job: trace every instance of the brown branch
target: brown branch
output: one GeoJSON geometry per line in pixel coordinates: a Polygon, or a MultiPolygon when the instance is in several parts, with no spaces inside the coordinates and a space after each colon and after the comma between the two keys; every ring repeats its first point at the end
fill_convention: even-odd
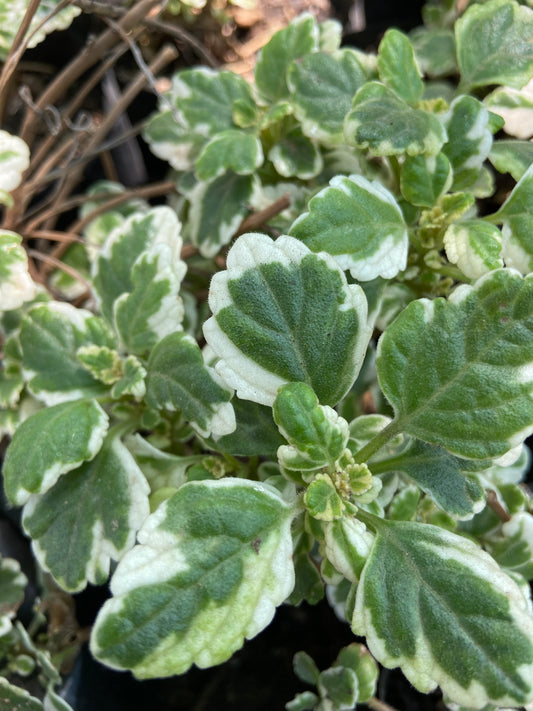
{"type": "Polygon", "coordinates": [[[219,64],[214,56],[190,33],[181,27],[156,19],[149,18],[142,21],[146,27],[155,29],[191,46],[204,61],[212,68],[217,68],[219,64]]]}
{"type": "Polygon", "coordinates": [[[45,240],[69,244],[76,243],[86,244],[84,240],[79,235],[67,232],[63,232],[48,230],[35,230],[32,232],[25,232],[25,239],[45,239],[45,240]]]}
{"type": "Polygon", "coordinates": [[[238,236],[246,232],[256,230],[267,223],[271,219],[290,206],[290,197],[288,193],[286,193],[264,209],[247,216],[241,223],[237,231],[235,236],[238,236]]]}
{"type": "Polygon", "coordinates": [[[512,519],[511,518],[510,514],[507,512],[498,499],[495,491],[489,489],[486,492],[486,498],[487,504],[494,512],[501,522],[505,523],[512,519]]]}
{"type": "MultiPolygon", "coordinates": [[[[91,284],[75,269],[57,259],[52,256],[44,254],[36,250],[28,249],[27,251],[27,255],[44,263],[43,264],[60,269],[81,283],[90,291],[91,289],[91,284]]],[[[46,270],[50,272],[50,269],[46,270]]],[[[41,281],[43,276],[41,275],[41,281]]]]}

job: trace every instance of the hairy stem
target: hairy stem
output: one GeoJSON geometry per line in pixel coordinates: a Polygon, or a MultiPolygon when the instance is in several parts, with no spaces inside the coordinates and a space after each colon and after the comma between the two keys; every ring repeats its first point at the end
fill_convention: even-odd
{"type": "Polygon", "coordinates": [[[401,431],[398,420],[392,420],[380,433],[373,438],[354,455],[354,461],[357,463],[362,463],[366,462],[380,449],[401,431]]]}

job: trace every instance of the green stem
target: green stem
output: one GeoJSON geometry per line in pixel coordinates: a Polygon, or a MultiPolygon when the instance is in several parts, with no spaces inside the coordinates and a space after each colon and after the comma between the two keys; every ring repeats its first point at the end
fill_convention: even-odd
{"type": "Polygon", "coordinates": [[[354,456],[355,463],[363,463],[368,461],[376,452],[401,431],[400,421],[395,419],[390,422],[383,430],[359,450],[354,456]]]}

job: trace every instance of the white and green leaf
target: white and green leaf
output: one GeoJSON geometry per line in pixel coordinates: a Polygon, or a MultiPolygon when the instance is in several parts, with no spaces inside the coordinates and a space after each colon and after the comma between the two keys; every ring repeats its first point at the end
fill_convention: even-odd
{"type": "Polygon", "coordinates": [[[238,238],[227,255],[227,271],[216,273],[211,283],[209,302],[213,315],[204,325],[204,334],[208,343],[220,359],[215,368],[240,397],[267,405],[273,404],[280,386],[290,382],[304,382],[313,389],[322,404],[335,405],[351,387],[361,367],[370,334],[366,321],[367,304],[362,290],[356,285],[348,285],[345,276],[332,257],[324,253],[314,255],[301,241],[284,235],[274,241],[262,234],[250,233],[238,238]]]}
{"type": "Polygon", "coordinates": [[[139,544],[120,563],[110,585],[114,598],[104,603],[93,629],[90,649],[97,658],[113,668],[130,669],[139,678],[166,676],[183,673],[194,664],[202,668],[222,663],[241,647],[245,638],[252,638],[270,623],[276,608],[290,593],[294,584],[294,568],[291,560],[292,544],[290,525],[293,512],[275,489],[257,482],[230,478],[217,481],[192,482],[183,486],[148,519],[138,535],[139,544]]]}
{"type": "Polygon", "coordinates": [[[486,459],[499,457],[520,444],[533,430],[533,375],[531,346],[533,326],[533,277],[523,279],[516,271],[503,269],[491,272],[477,281],[474,287],[464,285],[456,289],[448,301],[441,298],[431,301],[424,299],[412,302],[387,329],[378,343],[376,364],[380,386],[395,410],[396,430],[408,433],[430,443],[440,445],[459,456],[475,459],[486,459]]]}
{"type": "Polygon", "coordinates": [[[215,438],[232,433],[236,426],[234,410],[230,402],[232,394],[212,369],[205,365],[200,349],[192,337],[176,332],[165,337],[153,349],[147,367],[147,383],[146,400],[147,404],[155,409],[164,409],[172,411],[180,411],[203,437],[212,434],[215,438]]]}
{"type": "Polygon", "coordinates": [[[148,120],[144,130],[143,136],[149,145],[153,154],[159,158],[168,162],[175,170],[182,171],[191,169],[208,139],[202,134],[177,122],[172,111],[168,109],[152,115],[148,120]]]}
{"type": "Polygon", "coordinates": [[[392,278],[407,265],[408,235],[402,212],[393,195],[378,181],[372,182],[358,175],[332,177],[330,184],[309,201],[309,211],[304,213],[294,222],[289,231],[291,236],[296,237],[314,252],[326,251],[335,258],[343,270],[348,270],[355,279],[367,282],[377,277],[392,278]]]}
{"type": "Polygon", "coordinates": [[[0,230],[0,312],[17,309],[24,303],[33,299],[36,293],[36,288],[28,270],[28,261],[26,252],[22,246],[22,236],[7,230],[0,230]]]}
{"type": "Polygon", "coordinates": [[[493,143],[489,156],[489,160],[500,173],[510,173],[513,178],[518,182],[533,163],[533,142],[529,141],[517,140],[508,139],[510,140],[498,140],[493,143]]]}
{"type": "Polygon", "coordinates": [[[108,390],[105,385],[94,378],[83,365],[77,356],[78,349],[83,346],[91,345],[111,347],[117,344],[105,321],[86,310],[75,307],[67,303],[51,302],[32,307],[22,321],[20,332],[23,372],[33,395],[48,405],[53,405],[78,398],[102,395],[108,390]]]}
{"type": "Polygon", "coordinates": [[[353,98],[358,90],[365,82],[367,78],[365,71],[359,62],[357,53],[350,49],[342,49],[333,53],[321,52],[313,52],[290,64],[287,76],[287,81],[291,95],[290,100],[295,116],[300,122],[303,133],[310,138],[334,144],[343,143],[343,124],[345,116],[351,108],[353,98]]]}
{"type": "Polygon", "coordinates": [[[504,267],[501,255],[502,249],[502,234],[496,226],[482,220],[473,219],[452,223],[448,228],[444,236],[444,246],[448,260],[452,263],[457,265],[464,275],[470,279],[475,280],[492,270],[504,267]]]}
{"type": "Polygon", "coordinates": [[[250,175],[263,164],[263,153],[261,143],[257,137],[236,129],[229,129],[218,133],[204,146],[195,164],[197,177],[203,181],[208,181],[220,176],[230,170],[239,175],[250,175]]]}
{"type": "Polygon", "coordinates": [[[413,46],[409,38],[402,32],[396,29],[388,29],[380,43],[378,50],[377,65],[381,81],[392,90],[407,103],[414,106],[419,102],[423,94],[424,86],[416,59],[413,46]]]}
{"type": "Polygon", "coordinates": [[[25,575],[21,572],[20,565],[16,560],[11,558],[0,556],[0,639],[12,629],[12,621],[15,617],[18,609],[22,603],[24,598],[24,592],[28,581],[25,575]]]}
{"type": "Polygon", "coordinates": [[[487,96],[484,100],[485,105],[494,113],[500,116],[504,122],[504,129],[507,134],[519,139],[530,139],[533,135],[533,84],[531,81],[525,86],[519,90],[506,87],[500,87],[487,96]]]}
{"type": "Polygon", "coordinates": [[[494,539],[487,541],[488,550],[498,563],[507,571],[521,575],[527,580],[533,579],[533,516],[525,510],[515,514],[501,526],[501,534],[494,539]]]}
{"type": "Polygon", "coordinates": [[[319,174],[323,167],[323,161],[322,156],[315,142],[305,135],[298,125],[284,133],[268,152],[268,157],[279,174],[284,177],[296,177],[302,180],[308,180],[319,174]]]}
{"type": "Polygon", "coordinates": [[[10,683],[4,676],[0,676],[0,697],[3,703],[6,711],[45,711],[42,702],[37,698],[33,696],[27,691],[10,683]]]}
{"type": "Polygon", "coordinates": [[[452,700],[469,708],[480,708],[488,702],[504,706],[515,706],[527,703],[533,698],[533,618],[520,588],[502,571],[494,560],[470,540],[431,525],[407,522],[392,522],[361,515],[376,531],[376,539],[358,585],[352,627],[355,633],[364,636],[373,655],[387,668],[399,666],[414,686],[426,694],[438,685],[452,700]]]}
{"type": "Polygon", "coordinates": [[[416,60],[423,73],[433,78],[437,78],[456,74],[458,70],[456,54],[455,39],[453,31],[442,27],[436,28],[419,27],[412,31],[409,36],[414,48],[416,60]]]}
{"type": "Polygon", "coordinates": [[[108,427],[108,416],[95,400],[75,400],[39,410],[23,422],[17,429],[7,450],[3,469],[5,492],[10,501],[17,506],[23,505],[32,494],[42,494],[49,490],[62,475],[76,468],[84,462],[93,459],[101,447],[108,427]]]}
{"type": "Polygon", "coordinates": [[[136,532],[149,514],[148,494],[149,486],[131,454],[116,435],[109,435],[95,458],[59,478],[55,485],[44,494],[31,496],[23,511],[23,528],[32,538],[34,551],[41,566],[53,576],[63,589],[74,592],[84,589],[87,583],[102,584],[108,579],[111,560],[118,561],[134,545],[136,532]]]}
{"type": "Polygon", "coordinates": [[[531,40],[533,33],[533,10],[513,0],[490,0],[484,3],[471,5],[455,25],[455,34],[458,60],[461,76],[461,82],[464,90],[469,90],[475,87],[496,84],[502,84],[519,89],[529,81],[533,74],[533,44],[531,40]]]}
{"type": "Polygon", "coordinates": [[[326,557],[338,571],[348,580],[355,583],[359,582],[362,571],[373,545],[374,537],[362,522],[350,517],[344,517],[324,524],[324,549],[326,557]]]}
{"type": "Polygon", "coordinates": [[[450,188],[453,181],[453,174],[450,162],[444,152],[440,152],[435,156],[418,155],[406,157],[401,167],[400,186],[403,197],[413,205],[424,207],[433,207],[450,188]]]}
{"type": "MultiPolygon", "coordinates": [[[[23,174],[29,165],[30,154],[27,144],[19,137],[11,134],[6,131],[0,130],[0,203],[12,208],[13,204],[13,199],[9,194],[21,184],[23,174]]],[[[1,55],[3,28],[0,31],[0,57],[1,55]]],[[[0,3],[0,21],[1,23],[2,9],[0,3]]]]}
{"type": "Polygon", "coordinates": [[[436,155],[446,140],[446,131],[436,115],[420,109],[412,108],[390,88],[376,81],[366,83],[357,93],[354,99],[351,111],[347,114],[344,125],[345,138],[349,145],[368,150],[376,156],[415,155],[421,154],[436,155]]]}

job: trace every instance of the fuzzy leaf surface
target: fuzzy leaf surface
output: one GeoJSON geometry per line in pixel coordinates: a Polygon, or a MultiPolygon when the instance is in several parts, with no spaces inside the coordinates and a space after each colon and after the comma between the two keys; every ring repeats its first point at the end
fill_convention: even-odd
{"type": "Polygon", "coordinates": [[[25,250],[22,246],[22,237],[16,233],[3,229],[0,233],[0,312],[17,309],[25,302],[34,298],[36,292],[35,285],[28,271],[28,260],[25,250]]]}
{"type": "MultiPolygon", "coordinates": [[[[1,193],[9,193],[20,185],[24,171],[28,168],[30,155],[28,146],[24,141],[17,136],[11,134],[6,131],[0,130],[0,201],[9,203],[9,199],[1,197],[1,193]]],[[[2,11],[0,3],[0,21],[2,11]]],[[[0,56],[1,54],[1,38],[0,40],[0,56]]]]}
{"type": "Polygon", "coordinates": [[[277,491],[263,484],[246,480],[228,478],[218,481],[192,482],[184,485],[149,517],[138,536],[139,544],[121,561],[110,586],[114,597],[103,605],[93,629],[91,648],[96,657],[114,668],[131,669],[138,678],[165,676],[183,673],[193,664],[203,668],[222,663],[241,647],[245,638],[253,637],[269,624],[277,607],[290,593],[294,584],[294,568],[291,560],[292,542],[290,531],[292,512],[277,491]]]}
{"type": "Polygon", "coordinates": [[[258,138],[241,130],[230,129],[216,134],[204,148],[196,163],[196,173],[199,179],[205,181],[216,178],[230,170],[239,175],[250,175],[262,165],[263,159],[262,147],[258,138]]]}
{"type": "Polygon", "coordinates": [[[21,572],[20,565],[15,559],[0,556],[0,638],[12,629],[12,620],[15,616],[18,609],[22,603],[24,598],[24,592],[28,581],[25,575],[21,572]]]}
{"type": "Polygon", "coordinates": [[[85,461],[92,459],[100,449],[107,429],[108,416],[95,400],[75,400],[37,411],[22,423],[17,429],[7,450],[3,470],[6,495],[13,504],[19,506],[25,504],[31,494],[44,493],[54,485],[60,476],[77,467],[85,461]]]}
{"type": "Polygon", "coordinates": [[[416,105],[422,97],[424,86],[419,68],[416,61],[413,45],[405,34],[395,29],[388,29],[379,45],[377,64],[381,81],[399,95],[403,100],[412,105],[416,105]]]}
{"type": "Polygon", "coordinates": [[[348,270],[355,279],[369,281],[377,277],[392,278],[407,265],[408,234],[401,210],[392,194],[377,181],[372,182],[358,175],[332,177],[330,184],[309,201],[309,211],[302,214],[292,225],[289,232],[309,247],[313,252],[326,251],[334,257],[343,270],[348,270]]]}
{"type": "Polygon", "coordinates": [[[295,127],[283,135],[275,144],[268,153],[268,157],[279,174],[284,177],[297,177],[303,180],[308,180],[315,176],[322,170],[323,164],[322,156],[315,143],[303,133],[300,127],[295,127]]]}
{"type": "Polygon", "coordinates": [[[147,482],[130,453],[117,437],[109,436],[96,457],[60,478],[45,494],[31,496],[23,511],[23,528],[32,537],[35,554],[42,567],[49,572],[64,589],[73,592],[84,589],[87,583],[102,584],[107,580],[111,560],[119,560],[134,543],[136,532],[149,513],[148,495],[149,489],[147,482]]]}
{"type": "Polygon", "coordinates": [[[185,417],[204,437],[212,433],[215,437],[231,433],[235,428],[235,416],[230,400],[232,392],[222,385],[218,377],[205,365],[201,351],[193,338],[177,331],[161,340],[153,350],[148,363],[146,402],[151,408],[181,411],[185,417]]]}
{"type": "Polygon", "coordinates": [[[533,277],[523,278],[513,270],[502,269],[491,272],[477,281],[474,287],[464,285],[457,289],[447,301],[440,298],[430,301],[424,299],[412,302],[387,329],[378,343],[376,363],[379,381],[387,398],[394,408],[399,429],[430,443],[440,445],[459,456],[475,459],[486,459],[500,456],[521,443],[533,430],[533,338],[533,277]]]}
{"type": "Polygon", "coordinates": [[[22,350],[22,362],[24,374],[28,381],[28,386],[33,394],[48,405],[52,405],[84,396],[97,396],[105,393],[106,387],[92,376],[77,358],[78,348],[89,345],[105,346],[112,348],[116,343],[106,323],[88,311],[60,302],[51,302],[33,307],[23,319],[20,332],[20,343],[22,350]]]}
{"type": "Polygon", "coordinates": [[[390,88],[376,81],[372,81],[365,84],[357,93],[354,99],[351,110],[346,117],[344,127],[345,136],[348,144],[367,149],[377,156],[429,154],[437,155],[446,139],[446,132],[438,118],[434,115],[423,110],[412,108],[390,88]]]}
{"type": "Polygon", "coordinates": [[[426,694],[438,685],[455,702],[470,708],[480,708],[489,702],[499,706],[513,706],[525,704],[533,698],[533,621],[520,588],[504,573],[490,556],[469,540],[432,525],[407,522],[394,522],[371,518],[377,530],[376,539],[358,585],[352,628],[356,634],[365,635],[370,652],[387,668],[399,666],[414,686],[426,694]]]}
{"type": "Polygon", "coordinates": [[[525,6],[509,0],[491,0],[481,5],[477,4],[470,6],[464,14],[455,24],[455,33],[457,48],[457,56],[463,85],[469,88],[494,84],[503,84],[519,89],[528,82],[533,73],[533,11],[525,6]]]}
{"type": "Polygon", "coordinates": [[[492,146],[489,156],[489,160],[500,173],[509,173],[518,182],[533,162],[533,143],[529,141],[507,139],[495,141],[492,146]]]}
{"type": "Polygon", "coordinates": [[[238,238],[227,256],[227,270],[214,275],[210,289],[209,304],[214,315],[204,325],[204,334],[208,343],[220,358],[215,368],[240,397],[267,405],[273,405],[279,387],[288,382],[304,382],[314,390],[321,404],[335,405],[352,385],[361,367],[370,334],[366,323],[367,305],[363,292],[357,285],[349,286],[343,273],[332,258],[326,254],[315,255],[299,240],[283,235],[274,242],[267,236],[251,232],[238,238]]]}
{"type": "Polygon", "coordinates": [[[358,61],[356,52],[349,49],[343,49],[333,53],[319,52],[308,54],[289,66],[287,80],[291,95],[290,100],[295,115],[301,123],[303,133],[310,138],[336,143],[343,143],[343,124],[345,116],[351,108],[352,101],[357,91],[366,82],[366,73],[358,61]]]}
{"type": "Polygon", "coordinates": [[[452,263],[457,265],[468,278],[475,280],[490,271],[503,266],[503,260],[501,256],[502,246],[502,234],[496,226],[481,220],[464,220],[450,225],[444,236],[444,246],[448,260],[452,263]]]}
{"type": "Polygon", "coordinates": [[[412,156],[407,156],[401,168],[400,185],[403,197],[414,206],[431,207],[437,203],[439,199],[451,186],[453,178],[451,165],[445,153],[441,152],[434,156],[426,156],[422,155],[412,156]]]}

